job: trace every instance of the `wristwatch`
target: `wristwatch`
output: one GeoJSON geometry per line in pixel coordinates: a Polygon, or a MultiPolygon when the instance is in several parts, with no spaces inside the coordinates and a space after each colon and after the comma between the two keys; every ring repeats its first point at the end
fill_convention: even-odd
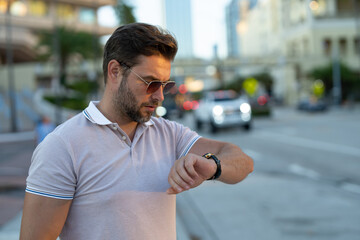
{"type": "Polygon", "coordinates": [[[220,161],[214,154],[210,153],[207,153],[202,156],[208,159],[213,159],[215,162],[217,166],[217,169],[215,173],[211,178],[207,179],[208,180],[214,180],[220,177],[222,171],[221,169],[221,165],[220,161]]]}

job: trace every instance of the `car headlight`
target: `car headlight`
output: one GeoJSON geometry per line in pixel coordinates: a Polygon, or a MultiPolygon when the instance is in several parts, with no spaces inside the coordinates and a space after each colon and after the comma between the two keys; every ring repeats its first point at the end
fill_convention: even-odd
{"type": "Polygon", "coordinates": [[[167,112],[166,108],[162,106],[158,106],[156,109],[156,113],[158,116],[163,117],[167,112]]]}
{"type": "Polygon", "coordinates": [[[217,104],[214,108],[213,106],[212,112],[214,116],[221,116],[223,114],[223,110],[222,106],[218,105],[217,104]]]}
{"type": "Polygon", "coordinates": [[[246,103],[242,103],[240,106],[240,111],[243,113],[249,113],[251,110],[251,108],[250,104],[246,103]]]}

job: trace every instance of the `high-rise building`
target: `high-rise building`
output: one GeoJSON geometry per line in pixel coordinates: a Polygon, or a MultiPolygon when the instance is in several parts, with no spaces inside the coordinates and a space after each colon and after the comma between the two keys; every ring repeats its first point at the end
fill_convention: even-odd
{"type": "Polygon", "coordinates": [[[241,20],[246,17],[248,11],[255,7],[258,1],[259,0],[232,0],[226,8],[226,23],[227,37],[228,57],[233,58],[240,57],[241,53],[240,50],[241,40],[240,36],[242,31],[245,31],[243,23],[241,20]]]}
{"type": "Polygon", "coordinates": [[[237,31],[237,24],[239,23],[240,17],[240,0],[232,0],[228,6],[226,8],[226,19],[227,37],[227,41],[228,57],[238,57],[240,53],[239,52],[239,45],[238,40],[239,42],[237,31]]]}
{"type": "Polygon", "coordinates": [[[177,58],[193,58],[193,48],[192,27],[191,4],[190,0],[166,0],[165,3],[166,28],[172,33],[174,34],[179,44],[179,49],[177,54],[177,58]]]}

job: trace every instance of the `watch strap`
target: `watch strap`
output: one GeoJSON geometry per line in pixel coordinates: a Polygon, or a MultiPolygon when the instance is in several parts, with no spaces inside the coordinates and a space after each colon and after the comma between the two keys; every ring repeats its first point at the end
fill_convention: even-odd
{"type": "Polygon", "coordinates": [[[215,174],[210,178],[206,180],[214,180],[220,177],[222,171],[221,168],[221,164],[220,160],[213,154],[211,153],[207,153],[202,156],[208,159],[213,159],[215,162],[217,166],[217,167],[215,174]]]}

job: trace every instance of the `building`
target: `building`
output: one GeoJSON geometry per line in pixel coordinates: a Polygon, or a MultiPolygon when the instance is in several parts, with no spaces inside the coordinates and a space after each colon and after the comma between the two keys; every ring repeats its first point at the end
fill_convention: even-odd
{"type": "Polygon", "coordinates": [[[237,57],[240,55],[239,48],[240,43],[239,42],[237,30],[237,24],[239,23],[240,19],[240,0],[232,0],[226,8],[226,19],[227,37],[227,41],[228,57],[237,57]]]}
{"type": "Polygon", "coordinates": [[[114,29],[98,25],[97,16],[97,9],[102,6],[115,4],[115,0],[73,0],[75,1],[63,0],[50,1],[48,0],[17,0],[13,1],[5,0],[0,0],[0,64],[6,63],[6,48],[7,40],[11,42],[15,63],[20,62],[30,62],[35,60],[35,56],[34,47],[37,42],[37,33],[44,30],[52,31],[55,26],[63,26],[70,27],[79,31],[85,31],[100,36],[110,34],[114,29]],[[11,35],[11,39],[7,38],[11,35]],[[7,5],[10,1],[10,6],[7,5]]]}
{"type": "MultiPolygon", "coordinates": [[[[54,32],[56,26],[61,26],[75,30],[89,33],[97,37],[113,33],[113,28],[99,26],[97,16],[97,11],[99,7],[107,5],[113,5],[117,2],[113,0],[56,0],[52,1],[48,0],[0,0],[0,106],[0,132],[9,130],[11,121],[11,128],[13,132],[19,129],[31,129],[37,117],[37,113],[33,104],[34,96],[34,91],[39,87],[43,86],[48,87],[53,86],[55,90],[59,79],[56,75],[58,64],[53,58],[46,63],[37,63],[37,48],[39,33],[45,31],[50,32],[54,32]]],[[[77,65],[71,62],[70,71],[79,71],[83,74],[96,72],[95,67],[88,67],[91,63],[78,61],[77,65]]],[[[95,59],[91,60],[93,65],[95,59]]]]}
{"type": "Polygon", "coordinates": [[[192,23],[191,8],[191,4],[190,0],[167,0],[163,2],[165,5],[166,27],[169,31],[174,34],[179,43],[179,47],[177,55],[177,58],[193,58],[193,50],[192,23]]]}
{"type": "Polygon", "coordinates": [[[259,0],[255,6],[250,7],[252,1],[242,0],[240,6],[242,14],[238,24],[240,58],[254,63],[254,71],[269,71],[275,79],[274,93],[287,103],[294,104],[306,93],[309,81],[314,81],[307,78],[307,72],[316,67],[328,65],[335,60],[344,62],[353,69],[360,69],[360,21],[359,17],[360,7],[360,0],[259,0]]]}

